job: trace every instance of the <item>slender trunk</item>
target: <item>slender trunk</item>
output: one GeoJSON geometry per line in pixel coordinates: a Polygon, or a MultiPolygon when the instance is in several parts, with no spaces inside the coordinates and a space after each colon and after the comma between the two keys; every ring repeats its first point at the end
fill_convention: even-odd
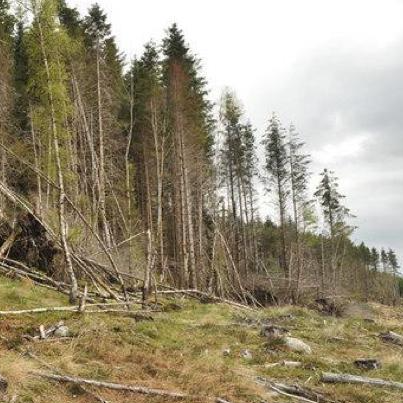
{"type": "Polygon", "coordinates": [[[158,116],[157,109],[154,102],[151,100],[151,119],[154,142],[154,148],[156,163],[157,192],[157,237],[159,248],[159,261],[160,277],[164,272],[164,250],[163,227],[163,215],[162,206],[163,186],[164,164],[164,139],[163,137],[160,145],[158,137],[159,133],[158,116]]]}
{"type": "MultiPolygon", "coordinates": [[[[130,238],[132,231],[132,223],[133,219],[132,214],[132,205],[131,200],[132,194],[131,190],[130,159],[129,160],[132,140],[133,134],[134,118],[133,114],[134,100],[134,88],[133,77],[131,74],[130,87],[130,123],[127,142],[125,154],[125,173],[126,197],[128,220],[128,234],[130,238]]],[[[129,242],[129,271],[132,272],[132,261],[133,243],[131,239],[129,242]]]]}
{"type": "Polygon", "coordinates": [[[300,285],[301,273],[300,245],[299,226],[298,207],[297,196],[295,186],[295,181],[294,162],[292,158],[292,153],[290,150],[290,164],[291,190],[293,210],[295,229],[296,256],[297,275],[296,282],[295,299],[298,300],[298,297],[300,285]]]}
{"type": "MultiPolygon", "coordinates": [[[[32,110],[30,113],[30,123],[31,135],[33,144],[34,158],[34,162],[36,170],[39,172],[41,168],[40,166],[40,162],[38,154],[36,137],[35,130],[33,122],[32,114],[32,110]]],[[[42,190],[41,177],[37,172],[36,176],[37,184],[37,193],[38,197],[37,204],[37,213],[41,218],[42,216],[42,190]]]]}
{"type": "Polygon", "coordinates": [[[100,67],[100,47],[99,38],[97,39],[96,58],[97,84],[98,119],[99,145],[99,202],[99,209],[104,240],[109,249],[112,245],[111,236],[106,215],[106,205],[105,182],[105,156],[103,123],[102,108],[101,76],[100,67]]]}
{"type": "Polygon", "coordinates": [[[63,249],[66,266],[66,270],[70,278],[71,287],[70,292],[70,302],[72,303],[76,302],[78,294],[78,286],[72,263],[71,255],[67,241],[67,224],[65,218],[65,193],[63,172],[60,154],[58,131],[53,96],[51,81],[50,70],[46,52],[42,28],[40,20],[38,18],[38,24],[40,35],[40,43],[43,60],[45,68],[47,82],[48,96],[51,118],[51,127],[56,165],[58,185],[59,189],[59,201],[58,206],[60,239],[63,249]]]}

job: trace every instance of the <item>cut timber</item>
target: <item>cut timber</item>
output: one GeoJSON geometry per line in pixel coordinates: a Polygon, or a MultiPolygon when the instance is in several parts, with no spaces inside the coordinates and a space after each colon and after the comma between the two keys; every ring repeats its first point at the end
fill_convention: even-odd
{"type": "Polygon", "coordinates": [[[342,383],[359,384],[363,384],[384,387],[390,387],[394,388],[403,389],[403,383],[399,382],[391,381],[375,378],[371,378],[359,376],[348,374],[338,374],[324,372],[321,378],[323,382],[328,383],[342,383]]]}
{"type": "Polygon", "coordinates": [[[146,395],[150,395],[168,397],[172,398],[181,399],[189,397],[189,395],[180,392],[158,389],[149,388],[144,386],[130,385],[121,384],[108,382],[104,382],[91,379],[87,379],[78,377],[57,375],[55,374],[35,371],[31,374],[41,377],[59,382],[68,383],[72,383],[78,385],[87,385],[110,389],[142,394],[146,395]]]}
{"type": "Polygon", "coordinates": [[[403,346],[403,336],[397,333],[390,331],[389,331],[385,333],[381,333],[380,336],[383,341],[388,342],[401,346],[403,346]]]}

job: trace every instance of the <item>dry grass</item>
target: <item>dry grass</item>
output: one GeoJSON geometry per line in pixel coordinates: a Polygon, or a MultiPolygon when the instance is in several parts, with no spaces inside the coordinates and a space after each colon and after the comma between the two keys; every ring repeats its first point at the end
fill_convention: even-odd
{"type": "MultiPolygon", "coordinates": [[[[321,390],[333,397],[351,402],[382,403],[402,403],[403,399],[399,391],[347,385],[322,385],[319,380],[321,371],[345,372],[361,374],[351,363],[357,358],[378,358],[384,363],[383,368],[365,375],[400,381],[403,379],[403,348],[382,343],[377,336],[380,331],[391,330],[403,333],[402,309],[373,305],[375,324],[358,318],[336,319],[322,316],[310,310],[292,307],[274,308],[246,314],[221,305],[205,305],[182,300],[183,310],[158,314],[154,321],[137,322],[131,318],[114,315],[80,315],[72,313],[51,313],[13,318],[0,318],[0,372],[10,380],[10,394],[18,393],[20,402],[48,403],[51,396],[51,402],[86,402],[95,401],[91,396],[83,394],[75,387],[41,380],[29,374],[32,369],[44,369],[38,362],[23,353],[29,351],[67,374],[109,381],[182,391],[201,397],[185,401],[207,401],[211,397],[222,397],[235,402],[257,402],[263,399],[269,402],[285,402],[284,397],[274,396],[253,383],[254,375],[261,375],[291,383],[297,383],[321,390]],[[302,338],[312,346],[313,354],[308,356],[282,351],[269,352],[259,332],[259,326],[246,326],[245,316],[249,317],[249,322],[267,318],[289,328],[293,336],[302,338]],[[40,324],[51,325],[62,319],[66,321],[74,336],[70,341],[31,342],[21,339],[22,334],[33,332],[40,324]],[[266,364],[284,359],[302,361],[304,365],[299,368],[280,367],[266,368],[266,364]],[[239,354],[242,349],[249,349],[254,357],[250,360],[242,359],[239,354]],[[227,347],[231,352],[229,356],[222,355],[227,347]]],[[[65,298],[47,290],[1,278],[0,286],[0,309],[60,305],[66,304],[65,298]]],[[[113,402],[162,402],[167,400],[98,389],[100,395],[113,402]]]]}

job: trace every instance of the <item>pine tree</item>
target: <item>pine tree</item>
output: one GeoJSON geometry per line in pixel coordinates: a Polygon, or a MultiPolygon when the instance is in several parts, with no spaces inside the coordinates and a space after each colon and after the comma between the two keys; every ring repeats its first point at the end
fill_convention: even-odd
{"type": "Polygon", "coordinates": [[[324,169],[321,175],[321,180],[314,195],[317,197],[322,210],[324,220],[329,232],[330,249],[329,258],[330,263],[331,279],[333,286],[333,291],[336,291],[338,276],[338,267],[339,263],[338,248],[336,245],[336,238],[342,240],[350,233],[351,229],[346,223],[346,219],[351,216],[349,210],[342,203],[342,201],[345,197],[338,192],[338,178],[334,176],[334,172],[324,169]]]}
{"type": "Polygon", "coordinates": [[[372,270],[375,272],[377,272],[379,271],[379,267],[380,257],[378,250],[374,247],[372,247],[370,253],[370,258],[372,270]]]}
{"type": "Polygon", "coordinates": [[[290,191],[291,193],[293,215],[295,230],[296,258],[297,270],[297,277],[296,281],[297,295],[301,276],[302,265],[301,258],[301,253],[300,234],[301,226],[308,203],[307,198],[308,178],[309,180],[308,166],[310,162],[309,155],[304,154],[302,150],[305,144],[303,141],[301,141],[294,125],[291,123],[288,134],[289,136],[288,140],[289,154],[290,191]]]}
{"type": "Polygon", "coordinates": [[[142,58],[133,62],[130,76],[132,77],[135,94],[133,101],[133,114],[136,118],[134,124],[134,132],[139,134],[134,139],[131,155],[136,165],[136,186],[138,203],[143,219],[144,230],[150,231],[152,247],[158,251],[156,264],[159,276],[163,277],[165,272],[165,253],[163,208],[164,204],[163,196],[166,183],[165,165],[166,153],[165,108],[165,94],[161,79],[161,69],[158,51],[154,42],[146,44],[142,58]]]}
{"type": "Polygon", "coordinates": [[[263,142],[265,149],[265,168],[268,175],[268,182],[269,186],[268,190],[274,192],[276,196],[279,213],[279,220],[281,236],[281,243],[280,266],[284,271],[286,278],[290,279],[290,275],[287,256],[286,233],[286,211],[290,193],[289,186],[290,179],[289,164],[289,159],[287,154],[285,133],[277,116],[273,114],[265,134],[265,138],[263,142]]]}
{"type": "MultiPolygon", "coordinates": [[[[97,137],[94,142],[97,146],[97,176],[95,185],[98,198],[97,203],[100,221],[100,228],[105,243],[108,248],[112,246],[113,233],[108,215],[107,200],[108,194],[107,190],[108,182],[113,179],[113,170],[120,171],[116,166],[107,165],[108,153],[122,151],[126,148],[120,144],[119,151],[110,146],[113,142],[116,132],[120,133],[119,123],[119,113],[121,108],[123,84],[122,73],[122,61],[111,33],[111,26],[107,21],[107,16],[97,3],[89,9],[88,14],[84,19],[83,25],[85,37],[85,42],[89,60],[95,62],[95,68],[89,76],[92,81],[95,77],[94,89],[96,87],[95,95],[88,100],[88,104],[96,100],[95,108],[97,115],[96,123],[97,137]]],[[[116,195],[111,194],[111,198],[116,200],[116,195]]],[[[115,173],[117,181],[120,175],[115,173]]]]}
{"type": "Polygon", "coordinates": [[[256,166],[254,131],[250,123],[244,123],[242,109],[238,100],[233,92],[226,90],[221,97],[220,114],[222,143],[220,147],[220,168],[221,186],[227,191],[228,199],[228,208],[231,212],[231,228],[230,235],[232,239],[232,252],[237,266],[243,269],[243,274],[247,277],[252,263],[256,263],[256,247],[253,224],[254,214],[254,196],[253,181],[256,174],[256,166]]]}
{"type": "Polygon", "coordinates": [[[388,256],[384,248],[382,248],[381,251],[380,255],[380,259],[382,266],[382,270],[385,272],[389,271],[388,270],[388,262],[389,264],[388,256]]]}
{"type": "Polygon", "coordinates": [[[173,224],[170,216],[175,236],[172,251],[181,263],[181,284],[196,288],[201,274],[196,272],[196,260],[203,268],[203,235],[206,230],[203,213],[207,200],[208,193],[206,188],[209,184],[211,147],[211,121],[210,116],[211,106],[206,97],[205,81],[199,74],[200,67],[199,62],[191,53],[182,33],[174,23],[168,30],[167,36],[163,41],[163,79],[167,94],[167,129],[169,133],[169,141],[172,148],[172,158],[167,162],[169,165],[170,185],[167,189],[173,208],[173,224]]]}

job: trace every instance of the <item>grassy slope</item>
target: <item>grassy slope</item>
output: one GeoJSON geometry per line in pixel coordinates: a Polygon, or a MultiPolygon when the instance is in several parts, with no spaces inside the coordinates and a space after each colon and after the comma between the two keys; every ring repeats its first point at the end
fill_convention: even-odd
{"type": "MultiPolygon", "coordinates": [[[[356,319],[337,319],[325,317],[307,309],[288,307],[263,310],[258,313],[244,313],[222,305],[204,305],[182,300],[183,310],[158,314],[154,321],[137,322],[132,318],[113,315],[81,315],[69,313],[51,313],[0,319],[0,372],[10,380],[10,394],[17,393],[21,402],[91,402],[93,398],[78,393],[77,388],[52,383],[30,375],[28,371],[44,368],[24,352],[29,351],[68,374],[99,379],[182,391],[201,396],[219,396],[235,402],[256,402],[263,398],[269,402],[286,402],[285,398],[270,395],[252,382],[252,377],[257,374],[291,383],[295,382],[324,391],[334,398],[345,399],[350,402],[381,403],[403,403],[402,391],[347,385],[322,385],[319,381],[320,371],[327,370],[362,374],[352,364],[353,359],[375,357],[384,363],[382,370],[372,371],[365,375],[403,381],[403,348],[382,343],[377,336],[380,331],[391,330],[403,333],[402,310],[374,306],[375,324],[356,319]],[[265,342],[259,335],[259,329],[238,324],[240,316],[277,318],[291,312],[295,318],[276,321],[292,330],[292,335],[301,338],[310,344],[315,352],[310,356],[303,356],[283,351],[268,353],[265,342]],[[62,319],[70,327],[75,337],[67,341],[30,342],[22,340],[21,335],[31,333],[41,324],[49,326],[62,319]],[[304,361],[304,368],[273,367],[265,369],[265,364],[283,359],[304,361]],[[250,349],[254,358],[248,361],[239,357],[240,349],[250,349]],[[222,352],[224,348],[231,348],[231,354],[225,358],[222,352]]],[[[67,303],[65,297],[42,288],[33,287],[27,282],[22,283],[0,278],[0,309],[63,305],[67,303]]],[[[99,394],[112,402],[161,402],[165,400],[98,389],[99,394]]]]}

